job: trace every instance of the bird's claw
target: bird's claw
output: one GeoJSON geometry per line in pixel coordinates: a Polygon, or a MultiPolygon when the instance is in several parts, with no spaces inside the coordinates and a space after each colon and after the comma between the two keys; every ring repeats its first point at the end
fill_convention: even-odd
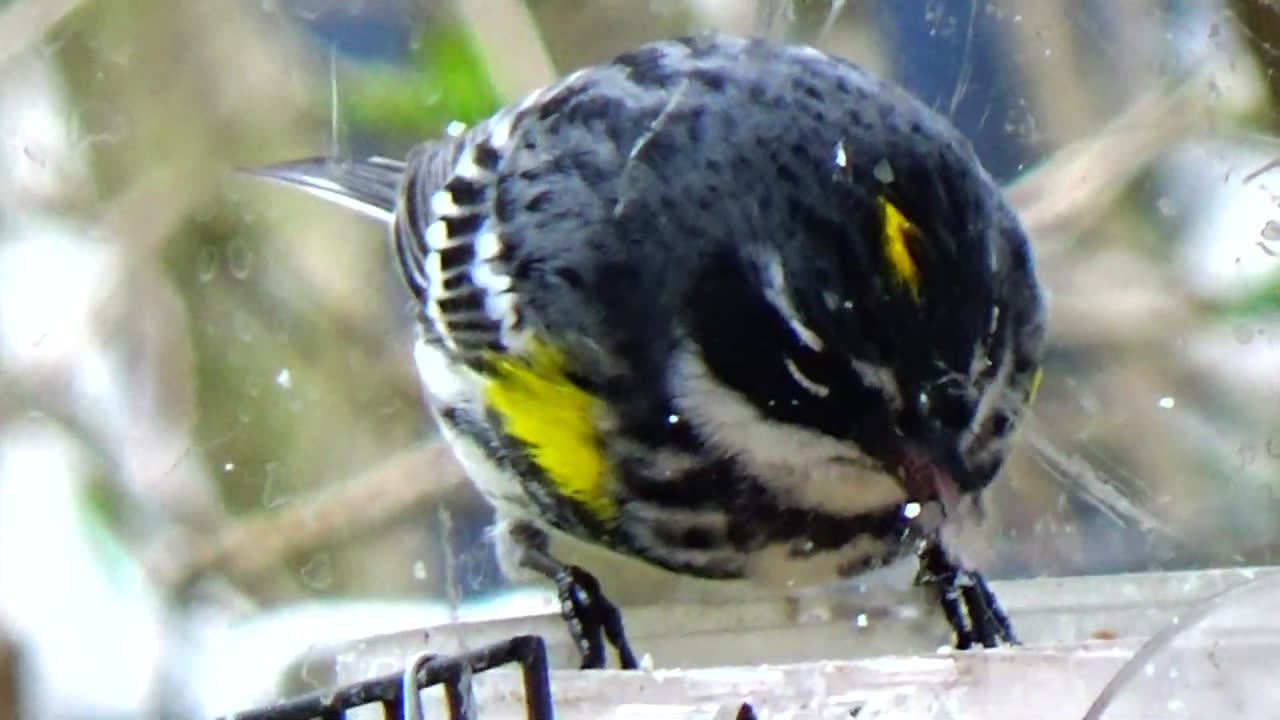
{"type": "Polygon", "coordinates": [[[582,669],[599,669],[605,667],[605,640],[617,650],[621,669],[636,669],[638,665],[633,652],[626,638],[620,611],[601,591],[598,581],[588,572],[576,566],[566,565],[554,577],[561,606],[561,613],[580,655],[582,669]]]}
{"type": "Polygon", "coordinates": [[[993,648],[1003,644],[1019,644],[1008,618],[981,574],[965,568],[947,552],[940,543],[930,541],[920,556],[921,564],[920,583],[937,588],[939,601],[947,621],[954,633],[954,647],[959,650],[967,650],[978,644],[986,648],[993,648]]]}

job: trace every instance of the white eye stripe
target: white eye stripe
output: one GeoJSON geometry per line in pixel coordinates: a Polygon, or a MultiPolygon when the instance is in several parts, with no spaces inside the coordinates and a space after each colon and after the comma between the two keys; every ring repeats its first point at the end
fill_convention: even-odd
{"type": "Polygon", "coordinates": [[[713,375],[694,346],[686,346],[677,350],[669,379],[675,412],[697,432],[714,452],[733,456],[769,489],[791,499],[797,507],[820,509],[824,512],[854,514],[882,509],[902,500],[903,491],[894,478],[878,469],[878,464],[855,444],[843,441],[802,425],[769,420],[746,396],[724,384],[713,375]],[[850,493],[851,482],[860,489],[850,493]]]}
{"type": "Polygon", "coordinates": [[[797,366],[792,359],[788,357],[783,359],[786,368],[796,383],[811,394],[821,398],[827,397],[830,393],[830,388],[826,385],[813,380],[804,374],[797,366]]]}
{"type": "Polygon", "coordinates": [[[763,283],[765,299],[770,303],[788,325],[798,340],[815,352],[821,352],[824,348],[824,344],[818,334],[804,324],[797,309],[792,302],[786,282],[785,273],[781,257],[774,253],[765,259],[763,265],[763,283]]]}
{"type": "Polygon", "coordinates": [[[885,397],[891,409],[899,412],[903,407],[903,401],[900,389],[893,371],[889,367],[868,362],[854,358],[849,358],[850,366],[857,375],[862,384],[878,391],[885,397]]]}

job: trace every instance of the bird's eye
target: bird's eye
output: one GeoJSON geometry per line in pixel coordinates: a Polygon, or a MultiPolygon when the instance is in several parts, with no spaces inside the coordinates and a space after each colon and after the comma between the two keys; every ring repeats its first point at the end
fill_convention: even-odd
{"type": "Polygon", "coordinates": [[[941,426],[954,429],[959,429],[969,426],[976,408],[971,400],[971,394],[954,382],[946,382],[935,385],[927,391],[921,393],[920,410],[937,421],[941,426]]]}
{"type": "Polygon", "coordinates": [[[976,405],[970,402],[964,396],[954,396],[940,414],[943,424],[954,429],[961,429],[969,426],[973,420],[976,410],[976,405]]]}

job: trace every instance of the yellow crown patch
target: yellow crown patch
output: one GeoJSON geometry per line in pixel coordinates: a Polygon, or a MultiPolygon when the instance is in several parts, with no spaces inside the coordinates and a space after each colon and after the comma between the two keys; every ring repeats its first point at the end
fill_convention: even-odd
{"type": "Polygon", "coordinates": [[[915,232],[914,226],[896,206],[884,197],[880,197],[882,216],[882,232],[883,250],[891,272],[896,280],[907,287],[915,300],[919,301],[921,280],[919,270],[907,247],[907,239],[910,234],[915,232]]]}

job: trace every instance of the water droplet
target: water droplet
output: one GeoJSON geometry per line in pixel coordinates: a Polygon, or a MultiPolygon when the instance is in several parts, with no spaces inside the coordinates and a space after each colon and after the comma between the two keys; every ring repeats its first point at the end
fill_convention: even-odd
{"type": "Polygon", "coordinates": [[[254,330],[253,323],[246,312],[240,311],[234,314],[232,319],[233,331],[236,337],[244,342],[249,342],[253,340],[254,336],[254,330]]]}
{"type": "Polygon", "coordinates": [[[300,575],[304,583],[313,589],[320,590],[328,588],[333,583],[333,565],[331,556],[327,553],[317,553],[300,569],[300,575]]]}
{"type": "Polygon", "coordinates": [[[869,623],[868,617],[866,613],[860,613],[855,617],[855,622],[856,626],[860,628],[864,628],[868,627],[869,623]]]}
{"type": "Polygon", "coordinates": [[[228,268],[233,277],[240,280],[246,279],[250,272],[253,260],[253,250],[243,241],[234,239],[227,245],[227,260],[228,268]]]}
{"type": "Polygon", "coordinates": [[[1163,396],[1158,402],[1159,406],[1164,409],[1171,409],[1175,407],[1176,402],[1174,398],[1170,396],[1163,396]]]}
{"type": "Polygon", "coordinates": [[[232,462],[226,462],[223,467],[224,472],[233,472],[235,469],[235,464],[232,462]]]}
{"type": "Polygon", "coordinates": [[[649,7],[649,14],[657,17],[667,17],[678,16],[684,3],[674,2],[670,0],[650,0],[649,7]]]}
{"type": "MultiPolygon", "coordinates": [[[[474,693],[469,691],[459,693],[461,702],[457,703],[456,716],[466,718],[477,717],[478,709],[474,707],[474,693]]],[[[473,672],[471,664],[467,663],[462,666],[456,678],[457,687],[470,689],[473,681],[472,677],[473,672]]]]}
{"type": "Polygon", "coordinates": [[[262,499],[263,506],[268,509],[278,507],[290,502],[289,494],[283,476],[281,464],[276,461],[271,461],[266,464],[265,470],[266,476],[263,486],[262,499]]]}
{"type": "Polygon", "coordinates": [[[421,581],[427,579],[427,569],[424,561],[419,560],[414,563],[412,570],[414,579],[421,581]]]}
{"type": "Polygon", "coordinates": [[[382,415],[390,415],[402,409],[403,407],[403,401],[397,396],[390,396],[386,403],[379,407],[378,412],[382,415]]]}
{"type": "Polygon", "coordinates": [[[90,101],[82,106],[81,110],[68,118],[68,134],[72,143],[88,148],[102,144],[114,144],[132,135],[133,127],[131,119],[127,116],[102,103],[90,101]]]}
{"type": "MultiPolygon", "coordinates": [[[[301,681],[313,689],[331,688],[332,684],[326,681],[330,669],[326,666],[326,662],[314,648],[308,648],[303,656],[298,673],[301,681]]],[[[322,703],[325,698],[321,697],[322,703]]]]}
{"type": "Polygon", "coordinates": [[[289,368],[283,368],[278,373],[275,380],[279,386],[285,389],[291,389],[291,374],[289,368]]]}
{"type": "Polygon", "coordinates": [[[467,127],[465,123],[455,120],[448,124],[445,130],[446,134],[452,137],[458,137],[466,131],[467,127]]]}
{"type": "Polygon", "coordinates": [[[907,519],[913,519],[919,516],[921,512],[921,505],[916,502],[908,502],[903,506],[902,511],[903,516],[907,519]]]}
{"type": "Polygon", "coordinates": [[[293,5],[293,11],[297,17],[305,21],[313,21],[319,18],[323,13],[326,0],[297,0],[293,5]]]}
{"type": "Polygon", "coordinates": [[[196,265],[198,278],[202,283],[206,283],[210,281],[216,276],[217,272],[218,258],[216,250],[213,246],[207,245],[201,248],[197,256],[196,265]]]}
{"type": "Polygon", "coordinates": [[[1260,234],[1263,240],[1267,242],[1280,242],[1280,221],[1274,220],[1269,220],[1262,229],[1260,234]]]}
{"type": "MultiPolygon", "coordinates": [[[[420,88],[416,97],[418,102],[427,107],[438,105],[445,97],[445,89],[443,84],[431,81],[423,83],[420,88]]],[[[465,125],[463,125],[463,130],[465,130],[465,125]]]]}
{"type": "Polygon", "coordinates": [[[1143,668],[1143,673],[1148,677],[1154,677],[1156,669],[1154,663],[1146,663],[1143,668]]]}
{"type": "Polygon", "coordinates": [[[834,160],[836,165],[841,168],[846,168],[848,159],[845,146],[843,140],[835,145],[834,160]]]}
{"type": "Polygon", "coordinates": [[[680,415],[674,413],[667,416],[667,420],[668,424],[673,425],[678,424],[682,419],[680,415]]]}
{"type": "Polygon", "coordinates": [[[892,168],[887,160],[883,159],[875,165],[873,169],[873,174],[876,179],[883,184],[888,184],[893,182],[895,176],[892,168]]]}

